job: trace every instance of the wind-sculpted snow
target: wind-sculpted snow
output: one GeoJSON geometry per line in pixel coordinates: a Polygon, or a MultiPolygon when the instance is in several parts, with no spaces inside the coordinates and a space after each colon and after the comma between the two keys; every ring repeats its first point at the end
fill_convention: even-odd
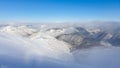
{"type": "MultiPolygon", "coordinates": [[[[120,58],[120,42],[119,26],[117,29],[117,27],[113,29],[112,28],[108,28],[112,30],[113,31],[105,31],[108,30],[108,29],[104,29],[106,30],[96,27],[90,27],[86,28],[87,25],[81,26],[80,24],[65,24],[61,23],[63,24],[49,24],[31,25],[27,24],[17,25],[5,25],[0,27],[0,68],[120,68],[120,64],[119,66],[120,61],[119,56],[120,58]]],[[[105,28],[105,24],[104,27],[105,28]]]]}

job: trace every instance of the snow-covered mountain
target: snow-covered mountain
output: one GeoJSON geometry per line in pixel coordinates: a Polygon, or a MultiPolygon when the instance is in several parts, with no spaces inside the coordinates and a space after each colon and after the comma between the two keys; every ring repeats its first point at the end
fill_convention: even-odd
{"type": "MultiPolygon", "coordinates": [[[[100,66],[104,65],[103,66],[102,68],[118,68],[120,67],[119,63],[120,63],[119,57],[120,57],[119,51],[120,51],[119,45],[120,47],[120,23],[118,22],[106,22],[105,24],[102,22],[96,24],[92,24],[95,22],[91,23],[86,23],[82,24],[78,23],[73,23],[69,24],[64,23],[44,24],[13,24],[11,25],[7,24],[5,25],[1,24],[0,27],[0,66],[6,66],[6,65],[10,68],[9,66],[13,65],[12,68],[16,68],[16,64],[19,66],[20,64],[24,66],[23,67],[32,68],[35,66],[35,68],[40,67],[43,65],[38,65],[44,62],[48,64],[49,66],[49,63],[52,63],[52,67],[55,65],[62,66],[60,65],[70,68],[78,67],[87,68],[101,68],[100,66]],[[110,67],[106,65],[108,64],[105,63],[111,64],[110,62],[114,62],[110,67]],[[114,59],[114,55],[116,59],[112,60],[111,61],[112,56],[114,59]],[[100,55],[103,58],[99,58],[100,55]],[[29,65],[33,64],[33,66],[31,66],[29,65]],[[26,67],[29,66],[30,66],[31,67],[26,67]],[[12,61],[12,65],[11,63],[12,61]]],[[[21,67],[17,67],[20,68],[23,66],[20,66],[21,67]]],[[[43,66],[44,67],[45,66],[46,68],[46,65],[43,66]]]]}

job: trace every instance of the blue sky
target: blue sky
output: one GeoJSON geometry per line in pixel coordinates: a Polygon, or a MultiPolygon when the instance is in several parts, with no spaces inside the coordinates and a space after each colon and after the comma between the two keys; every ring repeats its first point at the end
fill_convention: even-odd
{"type": "Polygon", "coordinates": [[[120,21],[120,0],[0,0],[0,21],[3,22],[7,21],[26,22],[59,22],[82,21],[120,21]]]}

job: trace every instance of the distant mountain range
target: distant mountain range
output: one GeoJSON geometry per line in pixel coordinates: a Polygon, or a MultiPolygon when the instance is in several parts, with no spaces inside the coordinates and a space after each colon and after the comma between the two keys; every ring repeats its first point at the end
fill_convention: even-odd
{"type": "MultiPolygon", "coordinates": [[[[92,22],[90,23],[58,23],[34,24],[27,23],[23,24],[16,24],[18,23],[12,24],[1,24],[0,27],[0,56],[2,56],[3,56],[3,59],[0,58],[0,60],[8,62],[8,60],[2,60],[5,59],[6,59],[6,57],[18,59],[23,59],[22,62],[25,59],[31,61],[33,60],[33,58],[42,58],[42,62],[44,60],[51,61],[51,59],[54,59],[54,62],[62,61],[67,62],[74,62],[80,58],[76,57],[76,55],[79,55],[79,52],[82,51],[89,49],[96,48],[100,48],[100,50],[106,48],[113,48],[120,47],[120,22],[92,22]],[[22,55],[22,57],[19,56],[22,55]],[[15,53],[14,51],[15,49],[15,53]]],[[[1,65],[2,61],[0,63],[1,65]]]]}
{"type": "Polygon", "coordinates": [[[70,49],[77,49],[88,48],[96,46],[107,46],[107,44],[111,45],[112,46],[120,46],[120,23],[118,22],[93,22],[89,23],[69,23],[71,24],[63,23],[47,24],[31,24],[33,25],[29,24],[15,24],[9,25],[11,24],[1,25],[0,30],[0,32],[5,32],[5,33],[17,35],[28,38],[31,37],[33,37],[33,35],[42,32],[55,38],[59,40],[61,40],[65,42],[70,44],[73,47],[70,49]],[[105,44],[102,44],[103,43],[105,44]]]}

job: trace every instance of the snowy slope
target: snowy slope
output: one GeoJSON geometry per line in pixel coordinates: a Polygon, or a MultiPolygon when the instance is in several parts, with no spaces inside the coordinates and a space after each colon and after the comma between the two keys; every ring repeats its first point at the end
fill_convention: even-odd
{"type": "Polygon", "coordinates": [[[40,59],[44,57],[48,58],[52,58],[53,60],[53,58],[60,61],[64,60],[65,61],[73,61],[73,59],[72,55],[71,55],[69,50],[70,46],[66,43],[62,41],[59,41],[54,38],[50,36],[40,32],[40,33],[35,34],[34,36],[34,33],[32,38],[32,36],[27,38],[22,35],[24,34],[20,34],[25,32],[23,31],[28,31],[29,33],[28,29],[25,30],[25,28],[22,32],[22,30],[20,31],[15,28],[13,30],[13,27],[5,27],[0,33],[0,42],[1,46],[0,46],[1,48],[0,49],[1,53],[7,52],[9,51],[10,53],[5,54],[8,55],[15,55],[14,51],[12,50],[14,50],[19,53],[19,50],[21,54],[25,54],[22,56],[25,57],[27,56],[27,58],[31,58],[29,57],[33,55],[31,54],[39,55],[40,57],[40,59]],[[16,34],[21,33],[18,35],[16,34]],[[1,50],[4,49],[6,50],[1,50]],[[70,59],[72,60],[67,60],[70,59]],[[7,50],[6,48],[7,46],[7,50]]]}

